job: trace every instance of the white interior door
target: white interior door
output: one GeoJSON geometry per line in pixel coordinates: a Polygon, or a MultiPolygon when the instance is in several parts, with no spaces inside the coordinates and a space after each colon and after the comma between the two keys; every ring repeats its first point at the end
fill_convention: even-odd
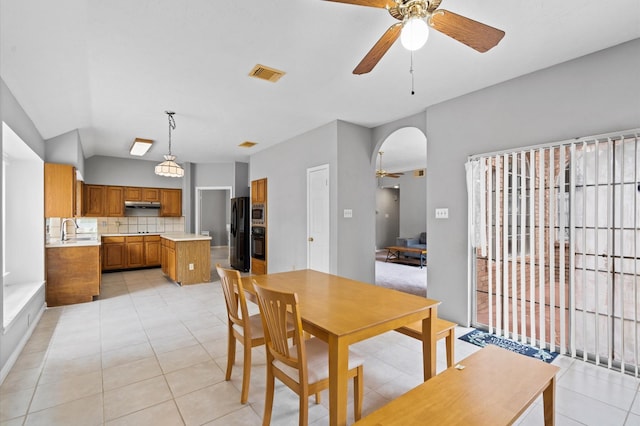
{"type": "Polygon", "coordinates": [[[329,214],[330,210],[329,201],[329,164],[307,169],[307,198],[308,202],[307,213],[307,268],[322,272],[329,273],[330,265],[330,258],[329,254],[330,248],[330,219],[329,214]]]}

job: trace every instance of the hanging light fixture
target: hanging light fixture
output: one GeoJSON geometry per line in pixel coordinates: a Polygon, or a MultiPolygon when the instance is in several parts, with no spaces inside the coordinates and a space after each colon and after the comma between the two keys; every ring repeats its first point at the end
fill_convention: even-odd
{"type": "Polygon", "coordinates": [[[173,115],[176,113],[172,111],[165,111],[168,117],[169,127],[169,137],[168,141],[169,151],[168,155],[164,155],[165,161],[159,164],[155,167],[155,174],[162,176],[171,177],[184,177],[184,171],[182,167],[175,162],[176,157],[171,154],[171,132],[176,128],[175,121],[173,115]]]}

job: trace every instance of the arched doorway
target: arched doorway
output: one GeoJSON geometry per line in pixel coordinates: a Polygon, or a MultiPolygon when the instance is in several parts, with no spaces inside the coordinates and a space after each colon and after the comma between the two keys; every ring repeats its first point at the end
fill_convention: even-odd
{"type": "Polygon", "coordinates": [[[388,247],[397,246],[426,244],[426,160],[427,150],[426,138],[422,130],[416,127],[409,126],[395,130],[382,141],[376,151],[376,231],[376,284],[423,296],[426,296],[426,268],[419,267],[419,254],[411,253],[400,253],[400,258],[393,263],[387,262],[388,247]]]}

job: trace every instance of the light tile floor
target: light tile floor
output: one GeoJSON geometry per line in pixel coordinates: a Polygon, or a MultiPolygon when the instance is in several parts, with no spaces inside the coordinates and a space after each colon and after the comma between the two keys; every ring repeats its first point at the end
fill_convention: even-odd
{"type": "MultiPolygon", "coordinates": [[[[264,401],[264,347],[255,348],[249,400],[246,405],[240,404],[241,368],[242,357],[238,355],[231,382],[223,380],[226,361],[226,311],[218,282],[180,287],[168,282],[157,269],[104,274],[101,300],[90,303],[47,309],[15,365],[0,388],[0,425],[261,425],[264,401]]],[[[557,425],[640,425],[640,399],[637,379],[560,356],[554,363],[561,367],[557,389],[557,425]]],[[[422,382],[420,342],[392,331],[357,344],[354,348],[365,357],[365,377],[364,414],[369,413],[422,382]]],[[[296,425],[298,417],[297,396],[277,381],[272,425],[296,425]]],[[[324,391],[321,405],[316,405],[310,398],[310,425],[328,424],[328,395],[324,391]]],[[[543,424],[541,403],[537,401],[517,422],[523,426],[543,424]]],[[[456,360],[460,360],[479,348],[456,339],[456,360]]],[[[443,341],[438,345],[438,372],[446,368],[443,341]]],[[[352,404],[349,404],[349,422],[353,421],[352,404]]],[[[462,335],[469,330],[458,328],[457,334],[462,335]]]]}

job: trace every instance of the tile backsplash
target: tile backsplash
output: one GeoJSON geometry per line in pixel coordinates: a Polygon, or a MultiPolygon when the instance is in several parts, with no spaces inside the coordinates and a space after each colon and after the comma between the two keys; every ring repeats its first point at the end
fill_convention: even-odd
{"type": "MultiPolygon", "coordinates": [[[[76,229],[69,221],[66,224],[68,235],[93,233],[94,234],[114,234],[118,233],[125,234],[135,233],[176,232],[184,232],[184,217],[94,217],[90,218],[84,217],[75,219],[79,229],[76,229]]],[[[61,234],[60,229],[62,218],[47,218],[45,222],[47,238],[59,238],[61,234]]]]}

